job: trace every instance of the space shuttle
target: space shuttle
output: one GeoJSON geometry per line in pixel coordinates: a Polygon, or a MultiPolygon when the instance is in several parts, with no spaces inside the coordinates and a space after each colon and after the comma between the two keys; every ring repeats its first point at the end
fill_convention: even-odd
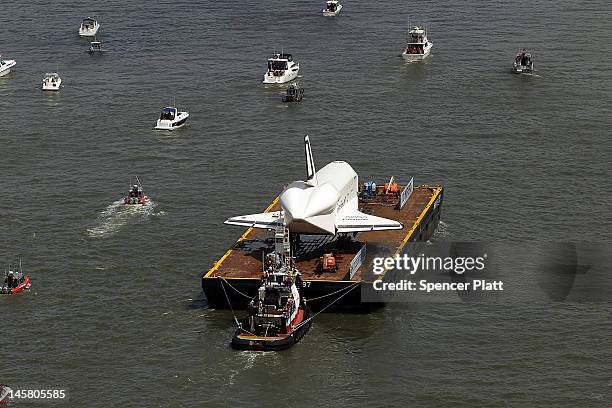
{"type": "Polygon", "coordinates": [[[292,234],[321,235],[335,235],[345,233],[354,233],[371,231],[394,230],[402,229],[403,225],[397,221],[363,213],[358,210],[358,175],[349,164],[343,161],[333,161],[316,172],[309,138],[307,134],[304,139],[306,166],[307,172],[305,181],[295,181],[287,186],[281,193],[279,198],[281,210],[272,212],[237,216],[227,219],[224,223],[230,225],[268,229],[286,226],[292,234]]]}

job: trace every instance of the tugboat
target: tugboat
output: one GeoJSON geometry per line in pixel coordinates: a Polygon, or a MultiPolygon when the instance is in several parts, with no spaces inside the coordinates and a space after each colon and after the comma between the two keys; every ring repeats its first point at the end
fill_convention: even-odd
{"type": "Polygon", "coordinates": [[[328,0],[326,3],[324,8],[322,12],[324,17],[328,17],[335,16],[339,13],[343,6],[340,4],[338,0],[328,0]]]}
{"type": "Polygon", "coordinates": [[[31,285],[29,275],[24,275],[21,269],[21,260],[20,263],[20,267],[19,271],[14,271],[9,268],[5,276],[4,282],[0,288],[0,294],[16,294],[26,289],[29,289],[31,285]]]}
{"type": "Polygon", "coordinates": [[[291,54],[280,53],[282,54],[274,54],[274,56],[268,60],[267,70],[264,76],[263,83],[268,84],[282,84],[293,80],[298,76],[299,68],[299,63],[294,62],[291,54]]]}
{"type": "Polygon", "coordinates": [[[137,183],[132,185],[128,193],[124,199],[124,205],[140,205],[144,206],[147,202],[148,198],[145,193],[139,180],[137,176],[136,179],[137,183]]]}
{"type": "Polygon", "coordinates": [[[16,61],[14,60],[3,60],[0,54],[0,77],[4,76],[10,73],[12,67],[16,65],[16,61]]]}
{"type": "Polygon", "coordinates": [[[286,91],[286,94],[282,96],[282,101],[286,103],[296,102],[296,103],[301,101],[303,97],[304,93],[304,89],[297,84],[298,83],[290,84],[286,91]]]}
{"type": "Polygon", "coordinates": [[[408,62],[412,62],[421,61],[428,57],[433,46],[432,42],[428,41],[426,29],[416,26],[408,32],[407,44],[402,54],[403,59],[408,62]]]}
{"type": "Polygon", "coordinates": [[[101,53],[106,51],[102,48],[102,43],[101,41],[97,41],[94,37],[94,42],[93,40],[90,44],[90,46],[87,51],[87,52],[91,55],[95,53],[101,53]]]}
{"type": "Polygon", "coordinates": [[[61,77],[57,74],[59,73],[46,73],[44,79],[43,78],[42,89],[45,91],[58,91],[60,88],[62,82],[61,77]]]}
{"type": "Polygon", "coordinates": [[[231,343],[234,348],[242,350],[276,351],[289,348],[300,341],[308,331],[312,323],[311,318],[311,313],[301,293],[302,283],[299,272],[294,265],[294,260],[290,255],[290,248],[289,233],[287,228],[278,228],[275,235],[275,251],[265,256],[264,269],[258,293],[251,301],[248,306],[248,317],[240,323],[232,339],[231,343]]]}
{"type": "Polygon", "coordinates": [[[96,35],[99,28],[99,23],[93,18],[90,17],[83,19],[79,28],[79,35],[85,37],[95,36],[96,35]]]}
{"type": "Polygon", "coordinates": [[[516,56],[514,61],[513,68],[514,73],[519,73],[517,74],[526,73],[532,73],[534,69],[534,65],[531,53],[526,50],[527,49],[522,49],[522,51],[519,51],[516,56]]]}

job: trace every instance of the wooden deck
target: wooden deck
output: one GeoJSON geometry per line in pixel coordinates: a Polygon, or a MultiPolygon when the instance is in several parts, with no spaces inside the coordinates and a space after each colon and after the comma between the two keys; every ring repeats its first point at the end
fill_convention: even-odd
{"type": "MultiPolygon", "coordinates": [[[[403,208],[399,210],[399,198],[389,199],[384,196],[379,196],[375,199],[360,202],[359,207],[362,212],[399,221],[405,226],[402,230],[396,230],[359,233],[353,241],[344,242],[328,236],[302,236],[298,252],[296,254],[296,266],[301,273],[303,280],[332,281],[355,281],[370,280],[371,268],[361,268],[354,273],[352,279],[349,275],[350,264],[360,249],[366,244],[366,257],[363,265],[370,265],[373,256],[390,256],[400,251],[406,242],[425,239],[434,231],[435,225],[430,228],[422,225],[422,220],[432,206],[437,206],[443,188],[422,186],[414,188],[413,192],[403,208]],[[330,252],[335,253],[338,270],[334,272],[321,272],[318,267],[320,256],[330,252]],[[426,234],[415,238],[414,234],[426,234]]],[[[261,276],[263,255],[272,251],[274,246],[272,231],[248,228],[238,240],[213,266],[203,278],[222,277],[228,279],[257,279],[261,276]]],[[[266,212],[280,210],[277,198],[266,208],[266,212]]]]}

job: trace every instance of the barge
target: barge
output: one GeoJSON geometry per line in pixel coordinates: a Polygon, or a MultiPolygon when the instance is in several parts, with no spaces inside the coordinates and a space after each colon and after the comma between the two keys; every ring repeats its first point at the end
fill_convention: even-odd
{"type": "MultiPolygon", "coordinates": [[[[302,293],[311,309],[316,310],[328,307],[334,301],[333,310],[367,312],[385,305],[381,303],[362,301],[361,289],[375,280],[371,267],[373,258],[381,256],[393,256],[400,253],[408,242],[427,241],[434,233],[439,223],[445,190],[440,186],[413,186],[413,179],[404,186],[400,186],[396,195],[388,195],[382,186],[375,187],[375,193],[366,195],[361,192],[358,207],[362,213],[396,220],[402,223],[403,228],[395,230],[375,231],[334,236],[308,235],[299,235],[297,248],[294,252],[295,264],[301,275],[302,293]],[[322,267],[326,254],[333,254],[335,264],[333,270],[322,267]]],[[[210,307],[219,309],[232,308],[246,308],[251,299],[256,295],[261,283],[264,255],[274,249],[275,241],[274,230],[256,229],[251,227],[246,230],[223,256],[219,258],[202,278],[202,286],[210,307]]],[[[281,210],[278,196],[263,212],[273,212],[281,210]]]]}

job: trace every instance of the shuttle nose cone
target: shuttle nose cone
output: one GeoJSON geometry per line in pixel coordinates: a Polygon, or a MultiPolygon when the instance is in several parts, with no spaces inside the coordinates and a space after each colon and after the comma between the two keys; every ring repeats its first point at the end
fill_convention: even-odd
{"type": "Polygon", "coordinates": [[[339,199],[339,195],[335,188],[329,184],[325,184],[314,187],[310,187],[303,185],[290,186],[282,193],[280,199],[281,205],[285,212],[288,224],[293,220],[304,220],[310,217],[328,214],[333,211],[339,199]]]}
{"type": "Polygon", "coordinates": [[[309,193],[301,186],[290,186],[280,195],[280,204],[284,211],[288,224],[294,219],[300,220],[304,218],[306,204],[308,200],[309,193]]]}

